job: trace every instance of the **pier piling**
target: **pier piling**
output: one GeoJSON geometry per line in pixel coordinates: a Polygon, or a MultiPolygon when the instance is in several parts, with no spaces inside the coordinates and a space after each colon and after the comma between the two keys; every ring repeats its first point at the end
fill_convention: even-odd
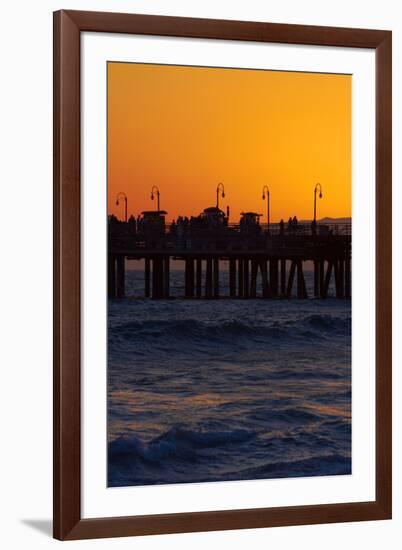
{"type": "Polygon", "coordinates": [[[258,268],[258,264],[257,260],[253,259],[251,261],[251,270],[250,291],[250,297],[252,298],[256,298],[257,292],[257,280],[258,268]]]}
{"type": "Polygon", "coordinates": [[[197,258],[196,263],[196,296],[197,298],[201,298],[202,292],[202,260],[199,258],[197,258]]]}
{"type": "Polygon", "coordinates": [[[332,261],[328,261],[327,265],[327,269],[324,282],[322,286],[321,298],[326,298],[328,294],[329,286],[331,278],[331,274],[333,269],[333,263],[332,261]]]}
{"type": "Polygon", "coordinates": [[[163,292],[164,298],[169,298],[170,294],[170,258],[168,255],[164,257],[163,261],[164,283],[164,287],[163,292]]]}
{"type": "Polygon", "coordinates": [[[280,266],[281,272],[280,270],[281,284],[281,288],[280,293],[281,291],[281,296],[285,296],[286,294],[286,260],[285,258],[281,258],[280,262],[280,266]]]}
{"type": "Polygon", "coordinates": [[[244,294],[244,270],[243,266],[244,260],[240,258],[238,261],[238,296],[239,298],[243,298],[244,294]]]}
{"type": "Polygon", "coordinates": [[[293,283],[296,269],[296,261],[292,260],[290,269],[289,274],[288,282],[287,286],[286,297],[289,298],[292,296],[293,283]]]}
{"type": "Polygon", "coordinates": [[[145,280],[145,297],[150,297],[150,260],[151,259],[147,258],[145,260],[145,274],[144,272],[145,280]]]}
{"type": "Polygon", "coordinates": [[[345,261],[345,298],[349,299],[351,296],[351,263],[350,259],[347,258],[345,261]]]}
{"type": "Polygon", "coordinates": [[[302,261],[299,260],[297,263],[297,297],[300,299],[304,299],[308,298],[303,269],[302,261]]]}
{"type": "Polygon", "coordinates": [[[323,259],[320,259],[319,262],[319,295],[322,295],[324,286],[325,276],[325,263],[323,259]]]}
{"type": "Polygon", "coordinates": [[[123,298],[125,294],[125,257],[123,256],[118,256],[117,259],[117,290],[116,294],[117,298],[123,298]]]}
{"type": "Polygon", "coordinates": [[[337,298],[340,298],[341,290],[340,280],[340,276],[339,261],[335,259],[334,264],[334,268],[335,288],[335,293],[337,298]]]}
{"type": "Polygon", "coordinates": [[[233,297],[232,298],[236,296],[236,260],[234,259],[230,259],[229,262],[229,287],[230,297],[233,297]]]}
{"type": "Polygon", "coordinates": [[[320,282],[321,284],[320,277],[320,271],[319,262],[316,260],[314,260],[314,298],[318,298],[320,294],[320,282]]]}
{"type": "Polygon", "coordinates": [[[116,261],[115,257],[110,255],[108,259],[108,297],[111,298],[116,298],[116,261]]]}
{"type": "Polygon", "coordinates": [[[219,260],[218,258],[214,258],[213,263],[213,296],[214,298],[218,298],[220,289],[219,288],[219,260]]]}
{"type": "Polygon", "coordinates": [[[260,263],[260,267],[262,275],[263,298],[271,298],[272,295],[269,280],[268,282],[267,262],[263,259],[260,263]]]}
{"type": "Polygon", "coordinates": [[[243,297],[248,299],[249,295],[249,259],[247,258],[243,260],[243,297]]]}
{"type": "Polygon", "coordinates": [[[187,258],[185,261],[185,297],[188,298],[193,298],[194,296],[194,259],[192,258],[187,258]]]}
{"type": "Polygon", "coordinates": [[[206,261],[206,271],[205,292],[205,297],[208,298],[212,298],[213,276],[213,271],[212,260],[213,259],[209,258],[206,261]]]}
{"type": "Polygon", "coordinates": [[[342,259],[340,260],[339,261],[339,298],[344,298],[344,289],[345,277],[344,260],[342,259]]]}
{"type": "Polygon", "coordinates": [[[269,267],[270,277],[269,275],[270,280],[270,284],[272,295],[276,297],[278,294],[278,260],[275,258],[271,258],[269,262],[269,267]]]}

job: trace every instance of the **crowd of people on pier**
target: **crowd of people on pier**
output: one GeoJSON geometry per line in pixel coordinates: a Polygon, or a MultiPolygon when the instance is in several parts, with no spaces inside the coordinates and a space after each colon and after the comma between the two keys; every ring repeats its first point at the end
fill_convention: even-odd
{"type": "MultiPolygon", "coordinates": [[[[287,234],[296,234],[301,231],[305,233],[306,227],[306,223],[300,224],[296,216],[290,217],[286,225],[282,218],[279,223],[273,224],[268,229],[268,224],[260,224],[260,215],[253,213],[243,213],[238,224],[229,224],[229,218],[222,212],[221,216],[208,216],[203,215],[195,216],[179,216],[171,221],[170,224],[166,224],[165,216],[161,214],[153,216],[144,215],[135,217],[131,215],[128,220],[127,223],[131,233],[136,234],[146,233],[151,230],[156,230],[162,234],[168,234],[180,236],[190,233],[206,230],[218,230],[228,228],[242,232],[248,232],[251,228],[258,232],[270,229],[282,235],[287,234]]],[[[116,225],[123,223],[114,215],[109,215],[109,224],[116,225]]],[[[311,224],[312,229],[318,225],[314,220],[311,224]]]]}
{"type": "MultiPolygon", "coordinates": [[[[250,243],[260,246],[266,238],[276,235],[282,236],[311,235],[317,235],[317,225],[315,221],[309,224],[299,222],[296,216],[290,217],[286,223],[282,218],[279,223],[269,225],[260,223],[261,214],[253,212],[242,212],[239,224],[229,224],[229,208],[226,213],[216,207],[206,208],[199,216],[179,216],[167,225],[165,220],[167,212],[163,211],[147,211],[136,217],[131,215],[126,223],[120,221],[113,215],[109,216],[109,237],[112,241],[121,243],[135,240],[139,242],[143,240],[146,246],[156,246],[160,243],[169,242],[180,247],[185,246],[189,243],[211,242],[215,239],[222,241],[235,243],[245,239],[250,243]]],[[[320,227],[320,231],[326,228],[320,227]]]]}

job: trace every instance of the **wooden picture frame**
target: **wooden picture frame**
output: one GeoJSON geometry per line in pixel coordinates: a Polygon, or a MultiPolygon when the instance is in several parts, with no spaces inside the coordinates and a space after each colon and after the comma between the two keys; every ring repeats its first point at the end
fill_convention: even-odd
{"type": "Polygon", "coordinates": [[[391,423],[391,117],[391,98],[392,34],[387,31],[203,19],[62,10],[54,13],[54,537],[60,540],[236,529],[354,521],[391,519],[392,502],[391,423]],[[80,426],[81,422],[80,393],[80,185],[80,37],[83,31],[262,42],[375,49],[376,67],[376,499],[372,502],[361,502],[189,513],[86,519],[81,518],[80,426]]]}

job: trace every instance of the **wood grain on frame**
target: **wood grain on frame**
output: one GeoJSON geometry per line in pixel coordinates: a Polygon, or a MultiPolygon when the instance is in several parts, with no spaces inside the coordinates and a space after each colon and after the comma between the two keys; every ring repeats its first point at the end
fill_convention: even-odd
{"type": "Polygon", "coordinates": [[[61,10],[54,13],[54,536],[60,540],[235,529],[337,522],[391,519],[392,501],[391,392],[391,193],[392,142],[391,99],[392,33],[388,31],[187,18],[61,10]],[[81,519],[80,434],[80,134],[80,33],[86,31],[283,43],[365,48],[376,49],[376,501],[370,502],[189,513],[91,519],[81,519]]]}

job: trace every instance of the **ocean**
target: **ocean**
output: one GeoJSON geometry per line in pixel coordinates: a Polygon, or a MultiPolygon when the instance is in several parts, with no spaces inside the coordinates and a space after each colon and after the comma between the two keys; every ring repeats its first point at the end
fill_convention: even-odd
{"type": "MultiPolygon", "coordinates": [[[[127,262],[126,281],[126,298],[108,302],[108,483],[109,487],[158,484],[312,476],[342,475],[351,474],[351,301],[336,299],[249,299],[187,300],[178,298],[183,294],[184,275],[179,266],[171,272],[172,300],[143,299],[143,272],[137,262],[127,262]]],[[[228,274],[225,266],[220,275],[223,296],[228,294],[228,274]]],[[[306,286],[312,296],[312,272],[306,269],[306,286]]]]}

